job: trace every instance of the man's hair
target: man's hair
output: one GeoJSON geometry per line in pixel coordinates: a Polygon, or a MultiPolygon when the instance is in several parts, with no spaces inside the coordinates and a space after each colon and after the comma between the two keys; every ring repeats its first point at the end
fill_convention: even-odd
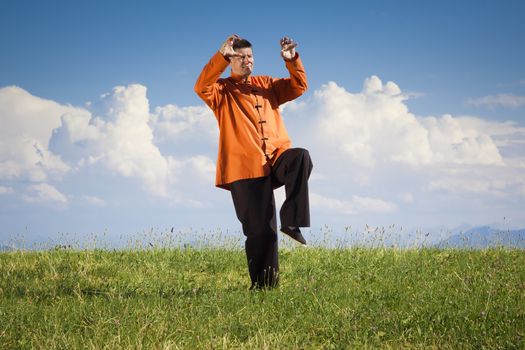
{"type": "Polygon", "coordinates": [[[244,39],[235,40],[232,46],[233,50],[241,49],[246,48],[251,48],[252,46],[252,45],[248,40],[244,39]]]}

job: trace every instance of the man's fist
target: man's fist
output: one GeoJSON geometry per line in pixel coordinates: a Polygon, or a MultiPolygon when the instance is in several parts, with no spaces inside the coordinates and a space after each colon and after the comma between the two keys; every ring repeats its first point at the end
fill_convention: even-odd
{"type": "Polygon", "coordinates": [[[224,57],[229,58],[237,55],[235,51],[233,49],[233,43],[241,38],[238,35],[234,34],[230,36],[226,39],[226,40],[222,45],[219,51],[224,57]]]}
{"type": "Polygon", "coordinates": [[[295,57],[296,53],[295,49],[297,45],[297,43],[292,40],[293,39],[287,37],[283,37],[280,41],[281,49],[281,56],[286,60],[291,60],[295,57]]]}

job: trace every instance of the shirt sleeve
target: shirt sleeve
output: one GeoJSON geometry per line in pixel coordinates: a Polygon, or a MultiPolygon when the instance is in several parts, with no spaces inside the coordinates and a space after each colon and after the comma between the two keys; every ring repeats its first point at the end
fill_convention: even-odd
{"type": "Polygon", "coordinates": [[[204,67],[195,84],[194,90],[205,103],[214,111],[220,103],[221,97],[221,86],[217,82],[222,74],[229,65],[229,61],[219,52],[217,52],[204,67]]]}
{"type": "Polygon", "coordinates": [[[292,100],[302,95],[307,89],[308,85],[305,70],[298,53],[297,53],[294,59],[285,62],[290,75],[290,78],[272,78],[272,87],[277,98],[279,105],[292,100]]]}

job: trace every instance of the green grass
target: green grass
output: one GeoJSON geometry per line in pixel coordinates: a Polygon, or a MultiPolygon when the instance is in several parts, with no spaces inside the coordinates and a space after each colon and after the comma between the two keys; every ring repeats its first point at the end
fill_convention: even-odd
{"type": "Polygon", "coordinates": [[[277,289],[266,291],[248,291],[249,282],[244,252],[237,249],[158,249],[109,251],[107,250],[15,252],[0,253],[0,349],[196,349],[246,348],[269,349],[417,348],[456,349],[525,349],[525,252],[521,250],[458,250],[363,248],[337,249],[316,248],[280,250],[281,284],[277,289]]]}

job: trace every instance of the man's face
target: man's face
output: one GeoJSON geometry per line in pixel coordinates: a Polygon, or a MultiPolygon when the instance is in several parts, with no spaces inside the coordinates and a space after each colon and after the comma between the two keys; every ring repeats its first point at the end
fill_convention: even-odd
{"type": "Polygon", "coordinates": [[[234,74],[239,75],[246,78],[252,73],[254,61],[252,52],[252,48],[242,48],[235,51],[239,54],[239,56],[235,56],[231,58],[231,69],[234,74]]]}

